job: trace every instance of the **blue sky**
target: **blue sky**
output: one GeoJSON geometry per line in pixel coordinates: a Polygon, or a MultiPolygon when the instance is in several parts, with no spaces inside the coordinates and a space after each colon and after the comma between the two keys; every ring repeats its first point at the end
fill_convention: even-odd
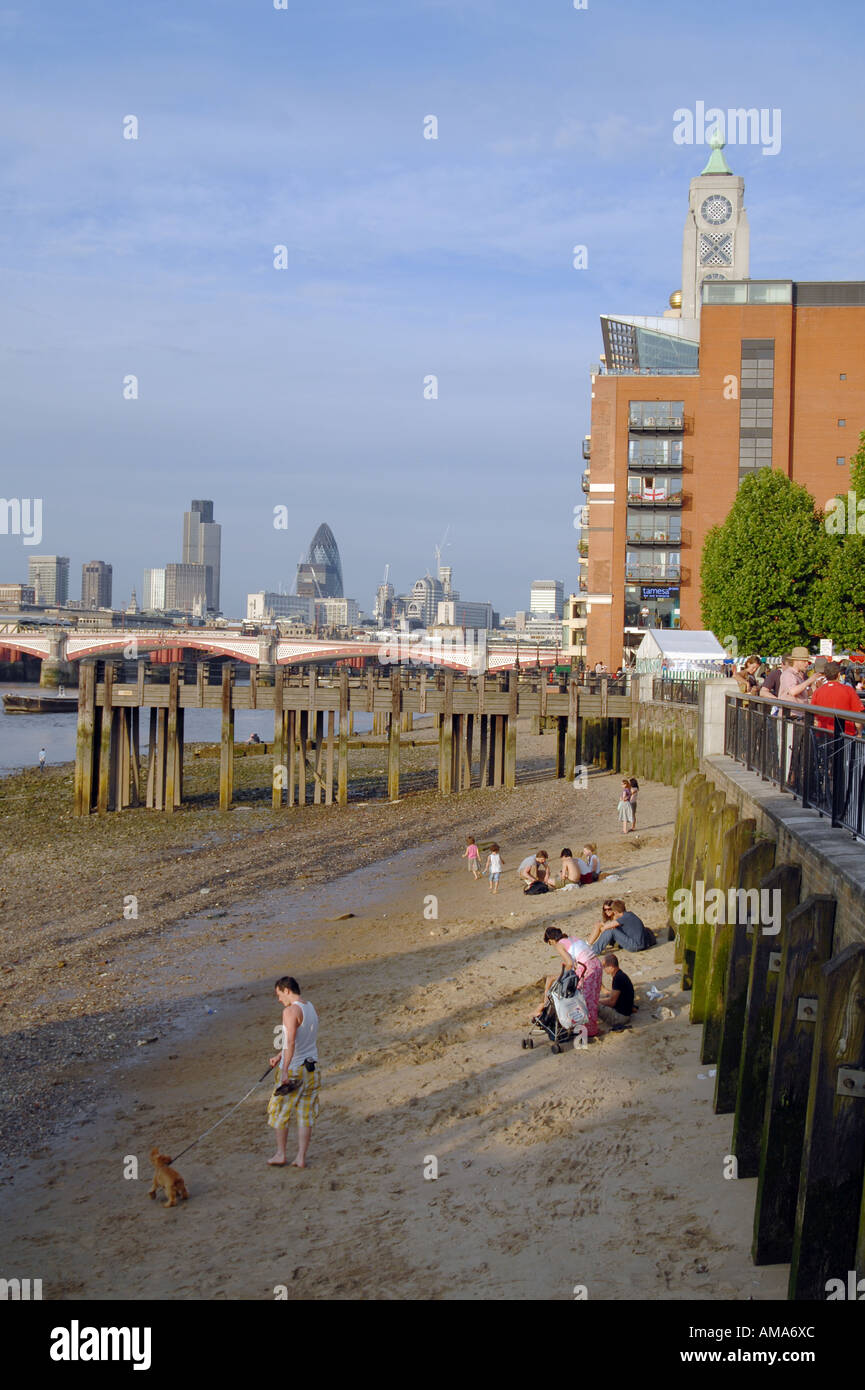
{"type": "MultiPolygon", "coordinates": [[[[4,496],[44,498],[42,553],[70,554],[76,598],[82,561],[98,557],[114,564],[115,602],[125,601],[145,566],[180,560],[182,514],[192,497],[212,497],[223,528],[223,608],[240,614],[247,591],[292,584],[296,563],[320,521],[328,521],[341,548],[347,592],[368,609],[386,561],[399,591],[434,564],[433,548],[449,527],[445,556],[464,598],[489,599],[504,613],[526,606],[532,578],[576,579],[573,521],[589,414],[588,366],[600,353],[600,312],[660,313],[678,283],[689,179],[701,171],[707,149],[675,145],[673,111],[696,104],[781,109],[782,150],[727,146],[730,167],[745,176],[753,277],[865,279],[861,3],[730,0],[719,10],[676,1],[594,0],[581,12],[568,0],[292,0],[279,12],[270,0],[148,0],[147,4],[31,2],[0,7],[2,361],[0,388],[4,496]],[[285,503],[292,513],[288,532],[272,528],[273,508],[285,503]],[[138,116],[139,140],[122,139],[123,116],[138,116]],[[139,377],[139,400],[122,399],[123,377],[139,377]],[[572,269],[573,245],[588,246],[588,269],[572,269]],[[273,269],[273,247],[288,246],[288,269],[273,269]],[[437,116],[438,140],[423,139],[424,116],[437,116]],[[422,397],[427,374],[438,376],[438,400],[422,397]]],[[[24,578],[30,546],[0,534],[0,581],[24,578]]]]}

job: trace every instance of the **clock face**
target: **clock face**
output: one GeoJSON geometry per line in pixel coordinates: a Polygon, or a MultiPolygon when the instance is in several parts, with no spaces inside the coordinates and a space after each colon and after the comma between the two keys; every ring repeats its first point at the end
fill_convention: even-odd
{"type": "Polygon", "coordinates": [[[715,225],[719,225],[728,221],[733,213],[732,205],[726,197],[718,194],[712,194],[703,201],[700,211],[702,217],[705,222],[715,225]]]}
{"type": "Polygon", "coordinates": [[[701,266],[732,266],[732,233],[711,234],[701,233],[699,237],[699,257],[701,266]]]}

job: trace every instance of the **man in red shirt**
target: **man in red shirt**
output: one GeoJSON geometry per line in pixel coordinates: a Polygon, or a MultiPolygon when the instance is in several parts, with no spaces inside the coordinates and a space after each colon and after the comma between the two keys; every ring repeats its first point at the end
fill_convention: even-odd
{"type": "MultiPolygon", "coordinates": [[[[820,706],[833,710],[862,713],[865,708],[853,689],[845,683],[839,682],[840,666],[834,662],[827,662],[824,673],[825,682],[813,690],[810,703],[812,707],[820,706]]],[[[832,732],[834,725],[832,717],[817,717],[814,722],[817,727],[828,732],[832,732]]],[[[843,728],[848,735],[856,735],[863,726],[846,719],[843,728]]]]}

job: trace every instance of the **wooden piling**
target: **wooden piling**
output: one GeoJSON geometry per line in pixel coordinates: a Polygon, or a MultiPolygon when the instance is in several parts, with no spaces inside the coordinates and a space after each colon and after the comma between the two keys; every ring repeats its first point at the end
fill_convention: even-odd
{"type": "Polygon", "coordinates": [[[272,778],[272,809],[282,809],[283,797],[287,782],[285,738],[286,729],[283,705],[285,670],[284,666],[277,666],[274,673],[273,697],[274,705],[274,732],[272,778]]]}
{"type": "Polygon", "coordinates": [[[479,764],[479,786],[484,787],[489,785],[490,762],[489,753],[489,716],[483,713],[479,715],[480,725],[479,764]]]}
{"type": "Polygon", "coordinates": [[[165,810],[172,813],[180,803],[177,783],[178,763],[177,737],[179,694],[179,678],[178,663],[172,662],[169,668],[169,694],[166,731],[166,773],[165,810]]]}
{"type": "MultiPolygon", "coordinates": [[[[714,1100],[715,1113],[730,1113],[735,1110],[739,1079],[745,1011],[751,955],[753,926],[741,917],[737,898],[737,921],[730,939],[724,993],[724,1011],[718,1048],[714,1100]]],[[[773,868],[776,849],[775,842],[760,839],[741,856],[736,881],[737,890],[758,888],[761,881],[773,868]]]]}
{"type": "MultiPolygon", "coordinates": [[[[721,879],[721,865],[725,835],[737,824],[739,813],[735,806],[727,804],[723,793],[718,793],[710,802],[709,809],[710,821],[707,843],[707,861],[704,867],[707,893],[710,889],[722,891],[726,894],[728,885],[721,879]]],[[[718,925],[705,923],[696,924],[694,943],[694,975],[691,1000],[690,1019],[691,1023],[704,1023],[706,1016],[714,933],[718,925]]]]}
{"type": "Polygon", "coordinates": [[[235,711],[232,700],[232,694],[234,670],[232,662],[226,662],[222,669],[220,770],[219,793],[219,810],[224,811],[231,809],[233,794],[235,711]]]}
{"type": "Polygon", "coordinates": [[[810,1076],[817,1019],[817,1003],[821,969],[831,956],[836,904],[832,897],[815,894],[791,911],[780,947],[782,954],[778,1002],[775,1014],[763,1128],[761,1137],[752,1257],[755,1264],[787,1263],[791,1256],[810,1076]]]}
{"type": "Polygon", "coordinates": [[[339,805],[346,805],[348,800],[348,738],[351,727],[351,716],[349,710],[349,679],[348,672],[344,667],[340,672],[339,695],[338,770],[337,775],[337,801],[339,805]]]}
{"type": "Polygon", "coordinates": [[[494,760],[493,785],[497,787],[504,786],[504,752],[507,720],[505,716],[495,716],[495,737],[494,760]]]}
{"type": "MultiPolygon", "coordinates": [[[[677,873],[670,881],[670,885],[692,891],[696,834],[695,808],[698,796],[708,795],[705,775],[699,772],[686,785],[686,801],[683,809],[684,819],[683,833],[676,853],[677,873]]],[[[685,939],[685,924],[670,917],[676,930],[676,942],[674,958],[678,963],[683,960],[685,939]]]]}
{"type": "MultiPolygon", "coordinates": [[[[713,1064],[717,1061],[725,1003],[725,991],[730,948],[737,923],[728,921],[726,912],[724,920],[714,927],[708,966],[708,977],[706,986],[704,1027],[701,1049],[701,1061],[705,1064],[713,1064]]],[[[718,885],[725,892],[736,884],[741,856],[752,846],[756,827],[755,819],[743,819],[727,830],[723,836],[721,866],[718,885]]]]}
{"type": "Polygon", "coordinates": [[[503,774],[504,786],[509,789],[514,789],[516,785],[517,751],[518,674],[518,672],[508,671],[508,713],[504,723],[504,770],[503,774]]]}
{"type": "Polygon", "coordinates": [[[789,915],[798,904],[801,880],[801,867],[797,864],[783,864],[774,868],[760,883],[761,901],[765,892],[779,895],[780,923],[773,920],[768,933],[765,921],[754,925],[740,1063],[740,1072],[731,1151],[737,1157],[739,1178],[756,1177],[759,1171],[760,1143],[764,1117],[775,1011],[780,979],[781,947],[789,915]]]}
{"type": "Polygon", "coordinates": [[[79,816],[89,815],[93,805],[95,758],[94,738],[96,705],[96,675],[95,664],[91,659],[82,662],[79,674],[78,717],[74,787],[74,815],[79,816]]]}
{"type": "Polygon", "coordinates": [[[805,1134],[792,1249],[788,1296],[792,1300],[826,1300],[830,1279],[846,1282],[848,1271],[865,1275],[856,1265],[865,1151],[865,945],[851,944],[821,969],[818,993],[818,1012],[805,1125],[805,1134]]]}
{"type": "Polygon", "coordinates": [[[112,716],[112,695],[114,668],[112,662],[104,662],[104,697],[101,709],[97,806],[98,814],[104,814],[109,810],[111,781],[111,753],[113,721],[112,716]]]}
{"type": "Polygon", "coordinates": [[[388,778],[388,798],[392,801],[399,800],[400,764],[401,684],[401,674],[399,668],[394,668],[391,673],[391,708],[389,721],[387,774],[388,778]]]}

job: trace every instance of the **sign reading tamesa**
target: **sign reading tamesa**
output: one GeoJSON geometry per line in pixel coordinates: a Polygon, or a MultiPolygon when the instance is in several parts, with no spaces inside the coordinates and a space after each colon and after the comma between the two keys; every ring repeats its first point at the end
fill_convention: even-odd
{"type": "Polygon", "coordinates": [[[643,585],[641,588],[641,600],[667,600],[678,597],[680,590],[678,585],[662,586],[647,586],[643,585]]]}

